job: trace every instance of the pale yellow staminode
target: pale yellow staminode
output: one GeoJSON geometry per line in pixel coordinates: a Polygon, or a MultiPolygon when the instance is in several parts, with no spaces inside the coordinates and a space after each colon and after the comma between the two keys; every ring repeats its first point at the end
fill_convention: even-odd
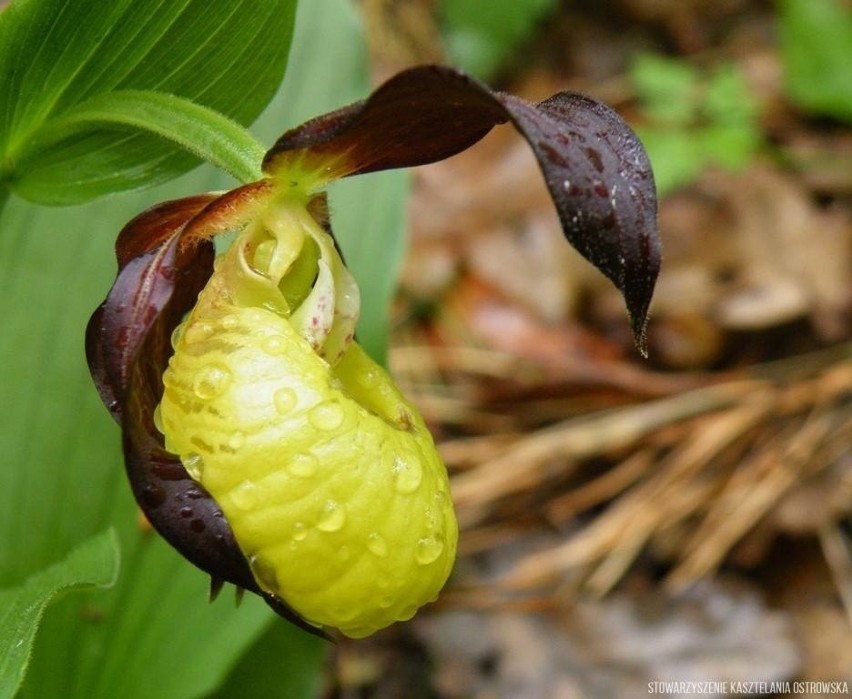
{"type": "Polygon", "coordinates": [[[363,637],[398,620],[410,619],[420,606],[434,599],[446,581],[455,559],[457,531],[445,467],[419,414],[399,392],[385,371],[371,360],[351,338],[357,313],[357,291],[327,235],[299,204],[280,204],[252,229],[245,231],[225,254],[187,321],[175,335],[175,353],[164,376],[165,391],[158,414],[168,449],[179,455],[192,477],[204,485],[223,510],[260,586],[280,598],[310,622],[339,629],[348,636],[363,637]],[[302,274],[309,288],[299,289],[286,281],[302,274]],[[318,266],[318,274],[304,275],[305,263],[318,266]]]}

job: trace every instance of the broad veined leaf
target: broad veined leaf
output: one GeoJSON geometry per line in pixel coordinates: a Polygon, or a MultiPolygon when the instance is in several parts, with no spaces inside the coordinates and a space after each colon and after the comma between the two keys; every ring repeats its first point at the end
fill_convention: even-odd
{"type": "Polygon", "coordinates": [[[152,133],[172,141],[178,146],[230,174],[238,180],[248,182],[258,178],[264,149],[243,127],[219,113],[192,101],[172,94],[147,90],[121,90],[100,95],[76,106],[54,121],[50,130],[43,133],[46,141],[34,144],[33,150],[48,150],[51,145],[100,128],[124,127],[152,133]]]}
{"type": "Polygon", "coordinates": [[[309,699],[319,695],[322,676],[321,672],[328,644],[318,638],[304,634],[289,624],[274,623],[233,669],[223,685],[209,699],[232,699],[239,696],[260,697],[267,699],[309,699]]]}
{"type": "MultiPolygon", "coordinates": [[[[253,120],[274,94],[282,78],[288,57],[296,0],[237,0],[225,3],[211,3],[198,0],[116,0],[107,4],[96,0],[16,0],[0,16],[0,181],[23,197],[43,203],[70,204],[113,192],[165,181],[195,166],[199,160],[162,136],[138,132],[139,124],[90,120],[91,129],[76,128],[62,139],[63,118],[72,119],[82,103],[103,107],[103,95],[116,91],[158,91],[196,102],[244,124],[253,120]]],[[[181,120],[183,112],[177,109],[174,116],[181,120]]]]}
{"type": "Polygon", "coordinates": [[[62,560],[29,578],[19,587],[8,589],[0,589],[0,697],[5,699],[14,695],[20,685],[30,656],[31,648],[38,624],[46,606],[56,595],[63,591],[91,586],[108,587],[114,584],[118,572],[119,552],[117,540],[114,532],[110,530],[94,537],[77,547],[62,560]]]}

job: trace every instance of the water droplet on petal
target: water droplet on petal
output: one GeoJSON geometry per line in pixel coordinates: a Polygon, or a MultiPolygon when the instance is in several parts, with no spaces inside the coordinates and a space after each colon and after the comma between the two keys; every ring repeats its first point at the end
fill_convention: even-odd
{"type": "Polygon", "coordinates": [[[284,352],[285,344],[283,338],[276,336],[270,336],[262,340],[261,345],[262,350],[268,354],[275,356],[281,356],[284,352]]]}
{"type": "Polygon", "coordinates": [[[325,532],[334,532],[340,530],[346,522],[346,512],[335,500],[329,499],[326,502],[319,516],[317,524],[318,529],[325,532]]]}
{"type": "Polygon", "coordinates": [[[381,598],[379,605],[381,608],[386,609],[392,606],[394,602],[394,597],[387,595],[381,598]]]}
{"type": "Polygon", "coordinates": [[[343,624],[352,621],[357,616],[359,612],[358,608],[353,605],[349,605],[347,606],[338,606],[333,611],[335,618],[338,623],[343,624]]]}
{"type": "Polygon", "coordinates": [[[325,431],[333,431],[339,428],[343,422],[344,418],[344,411],[342,406],[337,403],[331,402],[318,404],[311,410],[308,417],[310,423],[316,428],[325,431]]]}
{"type": "Polygon", "coordinates": [[[437,560],[443,551],[444,547],[443,541],[438,537],[430,535],[420,539],[417,544],[415,557],[418,564],[423,565],[427,565],[437,560]]]}
{"type": "Polygon", "coordinates": [[[396,455],[393,463],[393,469],[395,480],[395,486],[397,491],[402,494],[410,494],[415,492],[419,487],[422,480],[422,468],[415,454],[408,452],[404,452],[396,455]]]}
{"type": "Polygon", "coordinates": [[[285,415],[291,412],[297,403],[297,394],[293,389],[285,387],[277,390],[274,394],[273,399],[276,409],[280,415],[285,415]]]}
{"type": "Polygon", "coordinates": [[[227,445],[231,450],[235,451],[240,449],[245,443],[246,439],[244,433],[238,431],[234,431],[230,436],[228,440],[227,445]]]}
{"type": "Polygon", "coordinates": [[[258,495],[256,486],[254,482],[247,480],[241,483],[231,491],[230,496],[231,500],[235,506],[243,510],[251,510],[257,503],[258,495]]]}
{"type": "Polygon", "coordinates": [[[413,617],[416,613],[418,609],[418,605],[410,605],[403,608],[398,615],[397,618],[398,621],[407,621],[413,617]]]}
{"type": "Polygon", "coordinates": [[[164,431],[160,403],[154,409],[152,418],[154,425],[159,432],[163,433],[164,431]]]}
{"type": "Polygon", "coordinates": [[[184,333],[185,324],[182,323],[174,328],[171,334],[170,340],[172,348],[177,348],[179,342],[181,338],[184,333]]]}
{"type": "Polygon", "coordinates": [[[302,478],[308,478],[316,473],[318,466],[318,461],[317,457],[310,453],[292,454],[287,463],[287,470],[293,475],[302,478]]]}
{"type": "Polygon", "coordinates": [[[184,341],[188,344],[198,343],[208,339],[213,335],[214,329],[210,323],[204,322],[196,322],[188,325],[183,335],[184,341]]]}
{"type": "Polygon", "coordinates": [[[231,380],[231,373],[228,368],[217,364],[210,364],[198,370],[193,381],[193,390],[196,396],[203,400],[211,400],[222,394],[228,386],[231,380]]]}
{"type": "Polygon", "coordinates": [[[357,382],[366,388],[371,388],[380,382],[380,374],[378,369],[374,367],[371,367],[357,374],[357,382]]]}
{"type": "Polygon", "coordinates": [[[176,383],[176,379],[174,370],[170,366],[165,369],[162,377],[163,383],[165,387],[173,387],[176,383]]]}
{"type": "Polygon", "coordinates": [[[196,481],[200,481],[203,475],[204,463],[203,459],[199,453],[191,452],[181,459],[184,467],[191,477],[196,481]]]}
{"type": "Polygon", "coordinates": [[[299,542],[304,540],[307,536],[307,528],[303,522],[296,522],[293,527],[293,533],[292,537],[294,541],[299,542]]]}
{"type": "Polygon", "coordinates": [[[278,590],[278,583],[276,570],[270,563],[260,556],[251,556],[248,560],[251,569],[256,579],[262,588],[274,592],[278,590]]]}
{"type": "Polygon", "coordinates": [[[377,532],[372,532],[367,539],[367,547],[370,552],[379,557],[385,557],[388,553],[388,547],[386,542],[382,536],[377,532]]]}
{"type": "Polygon", "coordinates": [[[227,331],[231,331],[235,329],[239,324],[239,319],[234,315],[227,315],[221,319],[221,324],[222,328],[227,331]]]}

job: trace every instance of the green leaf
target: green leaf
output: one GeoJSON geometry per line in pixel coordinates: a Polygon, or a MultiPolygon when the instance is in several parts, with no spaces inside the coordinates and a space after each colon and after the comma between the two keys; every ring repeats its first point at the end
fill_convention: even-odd
{"type": "Polygon", "coordinates": [[[806,110],[849,121],[852,116],[852,12],[848,4],[840,0],[782,0],[779,7],[779,36],[787,90],[792,101],[806,110]]]}
{"type": "Polygon", "coordinates": [[[632,63],[630,69],[630,78],[634,85],[645,112],[651,120],[665,124],[687,124],[696,118],[696,98],[700,77],[696,68],[684,61],[651,54],[640,54],[632,63]]]}
{"type": "Polygon", "coordinates": [[[658,194],[662,196],[693,182],[707,165],[703,149],[703,143],[695,138],[693,133],[684,128],[659,129],[655,128],[638,128],[637,132],[645,147],[652,165],[658,194]]]}
{"type": "Polygon", "coordinates": [[[702,109],[704,118],[711,123],[729,125],[756,126],[759,113],[759,107],[742,72],[732,63],[726,62],[717,66],[709,77],[703,94],[702,109]]]}
{"type": "Polygon", "coordinates": [[[305,699],[317,696],[320,684],[321,671],[325,661],[328,644],[319,638],[307,636],[292,625],[281,623],[272,623],[266,632],[239,662],[219,689],[210,695],[209,699],[231,699],[235,697],[263,697],[267,699],[305,699]]]}
{"type": "Polygon", "coordinates": [[[493,75],[518,48],[522,42],[531,37],[540,22],[557,7],[557,0],[495,0],[485,3],[481,0],[441,0],[440,6],[444,37],[452,62],[472,74],[486,80],[493,75]]]}
{"type": "Polygon", "coordinates": [[[220,113],[184,98],[169,94],[147,90],[124,90],[101,95],[76,106],[57,119],[45,137],[50,140],[38,144],[35,149],[47,149],[51,143],[59,142],[98,128],[125,127],[150,132],[172,141],[189,152],[230,174],[239,181],[246,183],[260,179],[262,173],[259,166],[265,150],[243,127],[220,113]]]}
{"type": "Polygon", "coordinates": [[[114,584],[118,572],[119,558],[118,543],[114,532],[109,530],[88,540],[76,548],[61,561],[34,575],[19,587],[0,590],[0,698],[12,697],[20,685],[29,657],[37,626],[47,604],[60,592],[93,586],[108,587],[114,584]]]}
{"type": "Polygon", "coordinates": [[[708,166],[719,166],[735,172],[747,166],[763,143],[759,122],[759,108],[741,71],[732,63],[721,63],[710,71],[702,73],[685,61],[647,54],[638,56],[631,67],[630,74],[643,108],[645,122],[637,128],[653,165],[658,192],[662,195],[692,183],[708,166]]]}
{"type": "Polygon", "coordinates": [[[0,182],[6,181],[17,194],[41,203],[61,204],[74,203],[123,189],[136,188],[167,180],[195,166],[199,160],[159,135],[133,132],[92,122],[92,128],[57,141],[54,131],[58,121],[76,106],[112,91],[153,90],[195,101],[243,124],[252,121],[275,93],[286,66],[296,0],[234,0],[215,4],[200,0],[115,0],[107,4],[96,0],[16,0],[0,16],[0,182]]]}

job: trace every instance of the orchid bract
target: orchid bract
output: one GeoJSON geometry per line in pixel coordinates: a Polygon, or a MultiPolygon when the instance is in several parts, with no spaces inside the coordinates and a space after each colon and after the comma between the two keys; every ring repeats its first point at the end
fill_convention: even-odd
{"type": "Polygon", "coordinates": [[[119,273],[111,292],[91,319],[86,337],[90,366],[102,398],[122,428],[127,472],[138,503],[156,530],[192,562],[211,575],[215,592],[225,581],[259,594],[281,615],[315,634],[333,628],[357,638],[412,616],[423,605],[435,599],[452,571],[458,535],[446,470],[419,413],[354,339],[360,305],[358,289],[336,246],[329,223],[324,187],[335,178],[437,161],[466,149],[500,123],[512,122],[537,156],[568,241],[614,282],[625,297],[637,343],[644,352],[647,312],[659,265],[654,182],[645,152],[635,135],[611,109],[585,96],[562,92],[536,105],[497,92],[449,68],[429,66],[405,70],[364,100],[285,132],[263,161],[264,178],[223,194],[205,194],[159,205],[132,220],[117,238],[119,273]],[[214,237],[235,231],[235,241],[214,260],[214,237]]]}

